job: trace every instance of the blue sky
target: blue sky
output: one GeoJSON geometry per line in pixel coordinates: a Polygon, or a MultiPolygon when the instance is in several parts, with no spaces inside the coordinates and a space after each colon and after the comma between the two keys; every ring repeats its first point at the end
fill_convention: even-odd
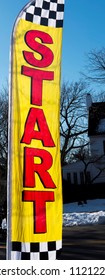
{"type": "MultiPolygon", "coordinates": [[[[80,72],[83,71],[87,61],[86,59],[86,55],[90,50],[95,49],[99,49],[105,46],[105,0],[65,0],[64,26],[63,32],[62,51],[62,80],[69,81],[69,82],[73,81],[77,81],[80,77],[80,72]]],[[[10,0],[5,2],[1,0],[0,9],[0,35],[1,40],[0,49],[0,89],[6,85],[6,80],[8,79],[9,65],[9,61],[10,41],[13,25],[15,21],[16,17],[24,5],[28,3],[28,0],[10,0]]]]}

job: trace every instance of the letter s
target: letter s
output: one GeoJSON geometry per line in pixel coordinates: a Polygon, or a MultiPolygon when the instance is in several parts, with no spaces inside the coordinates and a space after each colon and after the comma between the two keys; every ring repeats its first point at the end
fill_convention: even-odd
{"type": "Polygon", "coordinates": [[[41,68],[49,66],[53,62],[54,56],[52,50],[46,46],[34,40],[37,38],[39,38],[40,39],[42,43],[49,44],[53,44],[53,41],[50,35],[47,33],[41,31],[35,30],[29,30],[25,35],[25,39],[27,46],[33,50],[34,51],[41,55],[42,58],[40,60],[36,58],[35,57],[33,53],[34,52],[24,51],[23,50],[23,54],[26,61],[27,62],[31,65],[37,67],[41,68]]]}

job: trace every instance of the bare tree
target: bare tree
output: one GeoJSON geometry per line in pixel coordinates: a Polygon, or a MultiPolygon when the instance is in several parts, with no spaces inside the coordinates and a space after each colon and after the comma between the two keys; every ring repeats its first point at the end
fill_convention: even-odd
{"type": "Polygon", "coordinates": [[[99,179],[99,177],[104,170],[105,172],[105,167],[103,163],[104,159],[104,154],[103,154],[99,156],[94,156],[94,159],[90,153],[89,143],[86,148],[82,147],[80,148],[78,153],[75,153],[74,157],[79,160],[84,164],[84,171],[83,169],[84,177],[84,183],[85,185],[92,184],[98,177],[99,179]],[[89,165],[91,165],[95,166],[95,167],[97,171],[97,173],[91,178],[92,177],[88,177],[88,171],[89,165]]]}
{"type": "Polygon", "coordinates": [[[7,88],[3,88],[3,89],[0,94],[0,165],[3,166],[6,171],[7,168],[7,155],[8,139],[8,90],[7,88]]]}
{"type": "Polygon", "coordinates": [[[94,49],[90,51],[87,55],[87,64],[85,68],[85,70],[86,74],[82,73],[82,74],[88,81],[97,83],[101,84],[105,84],[105,48],[103,47],[102,49],[98,50],[94,49]]]}
{"type": "Polygon", "coordinates": [[[86,86],[83,82],[79,81],[77,84],[77,82],[69,84],[67,83],[63,83],[61,91],[61,97],[60,118],[60,126],[61,146],[61,162],[62,166],[66,163],[70,161],[71,158],[72,160],[73,151],[79,149],[79,147],[87,145],[88,141],[87,134],[88,128],[87,117],[86,102],[85,100],[87,91],[86,90],[86,86]]]}

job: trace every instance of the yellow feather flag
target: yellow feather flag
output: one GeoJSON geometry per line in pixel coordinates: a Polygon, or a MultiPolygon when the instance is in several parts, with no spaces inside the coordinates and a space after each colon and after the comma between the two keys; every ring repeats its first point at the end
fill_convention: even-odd
{"type": "Polygon", "coordinates": [[[7,240],[7,259],[16,260],[52,260],[57,259],[62,247],[62,186],[61,177],[60,146],[59,122],[60,114],[60,82],[62,38],[64,7],[64,0],[38,0],[31,1],[23,8],[16,21],[12,36],[11,61],[10,96],[9,111],[9,136],[8,171],[8,217],[7,221],[8,225],[7,240]]]}

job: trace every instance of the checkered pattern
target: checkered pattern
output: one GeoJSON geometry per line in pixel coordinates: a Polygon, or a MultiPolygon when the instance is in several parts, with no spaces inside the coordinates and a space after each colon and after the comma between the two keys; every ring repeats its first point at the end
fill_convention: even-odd
{"type": "Polygon", "coordinates": [[[59,241],[45,242],[35,243],[31,243],[25,242],[27,243],[19,242],[12,242],[11,260],[55,260],[57,259],[61,252],[62,245],[62,241],[61,240],[59,241]]]}
{"type": "Polygon", "coordinates": [[[31,22],[41,25],[47,26],[54,27],[58,28],[63,27],[64,6],[64,1],[66,0],[34,0],[26,6],[19,16],[19,17],[31,22]]]}

